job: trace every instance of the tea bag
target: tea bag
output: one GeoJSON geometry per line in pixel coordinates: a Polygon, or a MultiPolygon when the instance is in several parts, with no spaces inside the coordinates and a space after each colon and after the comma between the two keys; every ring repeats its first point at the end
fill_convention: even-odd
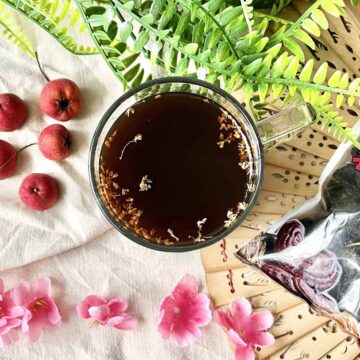
{"type": "MultiPolygon", "coordinates": [[[[357,161],[360,156],[360,152],[349,144],[342,144],[329,162],[320,179],[320,189],[318,195],[291,212],[282,219],[275,223],[265,232],[239,249],[236,255],[239,259],[257,267],[288,290],[308,302],[319,314],[327,316],[337,321],[344,331],[355,336],[360,340],[360,166],[357,161]]],[[[360,129],[360,121],[356,127],[358,134],[360,129]]]]}

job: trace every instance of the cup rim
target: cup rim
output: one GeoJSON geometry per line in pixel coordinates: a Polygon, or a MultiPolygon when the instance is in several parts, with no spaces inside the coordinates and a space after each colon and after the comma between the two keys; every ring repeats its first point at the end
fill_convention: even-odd
{"type": "Polygon", "coordinates": [[[128,239],[138,244],[154,250],[166,252],[186,252],[200,249],[212,245],[221,240],[234,231],[246,218],[255,204],[262,186],[264,175],[264,151],[260,136],[254,120],[236,98],[224,90],[212,84],[202,80],[187,77],[171,76],[169,77],[163,77],[151,80],[144,83],[133,89],[127,91],[114,102],[103,115],[95,130],[90,144],[88,166],[90,183],[92,191],[98,206],[105,217],[113,227],[128,239]],[[137,93],[147,88],[168,83],[179,83],[195,85],[211,90],[231,102],[251,125],[258,140],[259,152],[259,165],[257,186],[249,202],[247,207],[236,220],[236,221],[222,232],[207,241],[186,245],[177,246],[160,244],[145,239],[126,228],[119,222],[117,222],[104,205],[97,188],[95,174],[95,153],[98,139],[106,123],[115,110],[125,101],[137,93]]]}

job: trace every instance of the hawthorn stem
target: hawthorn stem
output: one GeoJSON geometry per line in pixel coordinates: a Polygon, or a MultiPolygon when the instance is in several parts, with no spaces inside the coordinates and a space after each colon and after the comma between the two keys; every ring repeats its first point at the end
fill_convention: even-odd
{"type": "Polygon", "coordinates": [[[35,53],[35,57],[40,71],[48,83],[50,80],[49,78],[42,68],[38,57],[38,53],[36,51],[35,53]]]}
{"type": "Polygon", "coordinates": [[[4,163],[0,166],[0,170],[4,167],[12,160],[20,154],[21,152],[27,148],[38,144],[36,143],[33,143],[29,144],[20,149],[4,163]]]}

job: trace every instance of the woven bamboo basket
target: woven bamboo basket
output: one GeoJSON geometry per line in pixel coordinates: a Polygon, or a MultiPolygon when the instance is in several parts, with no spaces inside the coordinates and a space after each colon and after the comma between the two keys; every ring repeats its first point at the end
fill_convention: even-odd
{"type": "MultiPolygon", "coordinates": [[[[271,224],[289,211],[317,193],[319,176],[339,144],[337,140],[323,130],[319,122],[288,143],[277,146],[266,153],[265,181],[257,203],[248,219],[232,234],[218,243],[201,251],[201,257],[206,276],[208,291],[216,307],[227,307],[232,300],[240,296],[248,298],[254,308],[271,310],[275,316],[275,322],[271,331],[276,339],[275,345],[267,349],[256,348],[258,360],[268,359],[275,360],[351,360],[360,359],[360,347],[355,339],[341,331],[333,321],[315,314],[304,301],[288,292],[265,275],[241,263],[234,255],[240,245],[252,239],[271,224]]],[[[315,51],[306,50],[316,61],[318,67],[325,59],[333,69],[342,69],[354,77],[360,77],[360,6],[354,8],[349,5],[346,17],[338,19],[329,16],[330,29],[322,34],[315,51]]],[[[295,21],[310,3],[299,0],[285,10],[283,16],[295,21]]],[[[360,116],[360,108],[355,106],[351,108],[344,106],[341,111],[349,125],[353,125],[360,116]]]]}

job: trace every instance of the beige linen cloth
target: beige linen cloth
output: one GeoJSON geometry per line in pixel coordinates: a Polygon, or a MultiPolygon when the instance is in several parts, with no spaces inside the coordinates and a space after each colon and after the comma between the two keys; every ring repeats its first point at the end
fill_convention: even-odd
{"type": "MultiPolygon", "coordinates": [[[[174,344],[163,341],[156,329],[156,319],[160,301],[186,272],[195,275],[204,289],[203,273],[198,252],[179,254],[170,254],[153,251],[132,243],[114,230],[103,218],[94,200],[89,184],[87,166],[89,145],[93,132],[103,113],[121,94],[121,86],[100,56],[75,56],[69,53],[45,32],[23,17],[18,18],[36,48],[44,68],[51,79],[64,77],[74,80],[81,89],[84,100],[83,110],[80,117],[64,124],[74,134],[74,153],[63,162],[50,161],[43,157],[36,146],[29,148],[19,156],[16,174],[11,178],[0,182],[0,277],[4,280],[6,288],[14,287],[21,279],[33,282],[39,277],[48,276],[52,279],[54,295],[64,322],[61,327],[52,331],[45,331],[37,343],[31,345],[22,334],[18,343],[0,351],[0,360],[36,359],[83,360],[117,359],[146,360],[210,359],[217,360],[233,358],[225,335],[219,327],[213,323],[204,329],[204,334],[201,340],[187,348],[177,348],[174,344]],[[106,297],[121,297],[130,301],[130,311],[138,315],[140,320],[138,328],[130,332],[122,332],[103,326],[92,326],[90,321],[78,318],[75,309],[75,304],[88,294],[99,294],[106,297]],[[18,199],[18,189],[23,178],[33,172],[47,173],[58,179],[61,187],[61,201],[53,208],[44,212],[35,212],[24,207],[18,199]]],[[[11,133],[0,133],[0,138],[10,142],[19,148],[36,141],[41,129],[55,121],[41,113],[38,104],[39,93],[45,83],[34,60],[0,37],[0,93],[7,92],[15,93],[25,100],[29,107],[30,117],[21,129],[11,133]]]]}

